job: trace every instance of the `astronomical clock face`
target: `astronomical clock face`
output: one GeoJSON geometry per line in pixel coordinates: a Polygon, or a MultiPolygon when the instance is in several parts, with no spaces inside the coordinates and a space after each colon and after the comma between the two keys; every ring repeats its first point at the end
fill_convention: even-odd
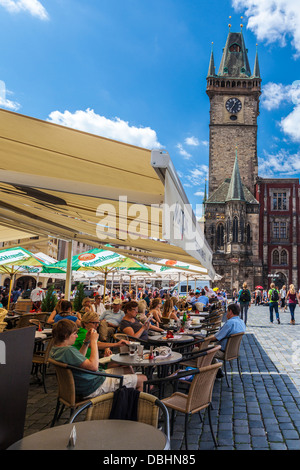
{"type": "Polygon", "coordinates": [[[232,114],[236,114],[241,111],[242,107],[242,105],[241,101],[237,98],[231,98],[229,99],[228,99],[225,106],[227,111],[232,114]]]}

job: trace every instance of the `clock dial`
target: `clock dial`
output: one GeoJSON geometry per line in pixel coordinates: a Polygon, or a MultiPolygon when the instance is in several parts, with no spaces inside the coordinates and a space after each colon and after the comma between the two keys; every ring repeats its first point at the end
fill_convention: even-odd
{"type": "Polygon", "coordinates": [[[241,111],[242,107],[242,104],[240,100],[236,98],[231,98],[227,100],[226,105],[226,110],[230,113],[235,114],[241,111]]]}

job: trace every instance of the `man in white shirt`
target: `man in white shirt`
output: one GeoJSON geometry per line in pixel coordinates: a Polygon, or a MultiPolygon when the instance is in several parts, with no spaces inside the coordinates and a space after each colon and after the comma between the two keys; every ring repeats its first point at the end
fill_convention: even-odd
{"type": "Polygon", "coordinates": [[[117,298],[113,301],[112,308],[104,311],[104,312],[100,317],[100,323],[99,332],[100,340],[106,342],[108,341],[109,337],[113,335],[119,326],[125,314],[121,309],[123,301],[117,298]]]}
{"type": "Polygon", "coordinates": [[[105,311],[105,307],[102,301],[101,302],[101,297],[100,295],[96,295],[94,299],[95,299],[95,301],[93,305],[93,310],[99,315],[99,319],[105,311]]]}
{"type": "Polygon", "coordinates": [[[42,282],[37,283],[37,287],[31,291],[30,300],[31,298],[32,304],[32,310],[34,310],[36,311],[40,309],[42,301],[45,297],[45,293],[43,289],[42,288],[42,282]]]}

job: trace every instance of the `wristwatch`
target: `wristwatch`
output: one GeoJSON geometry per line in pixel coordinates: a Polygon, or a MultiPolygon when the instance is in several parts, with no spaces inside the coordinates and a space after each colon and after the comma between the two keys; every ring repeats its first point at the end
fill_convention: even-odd
{"type": "Polygon", "coordinates": [[[89,345],[90,343],[90,341],[85,341],[84,340],[83,345],[89,345]]]}

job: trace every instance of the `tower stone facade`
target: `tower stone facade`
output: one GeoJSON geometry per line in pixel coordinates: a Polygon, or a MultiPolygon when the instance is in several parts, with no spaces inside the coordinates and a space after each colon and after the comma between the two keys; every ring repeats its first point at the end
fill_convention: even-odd
{"type": "Polygon", "coordinates": [[[213,263],[217,273],[222,276],[221,284],[228,290],[240,288],[242,282],[246,281],[251,289],[262,282],[262,263],[259,256],[259,204],[254,196],[256,182],[258,175],[257,146],[257,119],[259,115],[259,100],[261,92],[261,80],[257,53],[255,60],[253,75],[250,69],[247,51],[242,33],[229,32],[218,73],[215,69],[213,51],[211,55],[207,80],[207,91],[210,101],[210,133],[209,172],[209,193],[205,203],[205,234],[214,254],[213,263]]]}

